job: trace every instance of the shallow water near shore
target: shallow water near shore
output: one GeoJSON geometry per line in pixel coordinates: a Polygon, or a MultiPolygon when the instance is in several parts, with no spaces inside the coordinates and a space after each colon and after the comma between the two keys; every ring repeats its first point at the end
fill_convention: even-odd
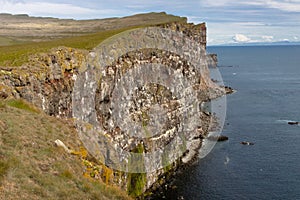
{"type": "Polygon", "coordinates": [[[257,46],[253,47],[208,47],[208,52],[218,54],[219,68],[225,84],[237,90],[234,94],[227,96],[227,114],[222,135],[229,136],[229,141],[217,143],[212,151],[206,156],[177,176],[169,189],[160,194],[155,195],[154,199],[254,199],[300,199],[300,125],[288,125],[288,121],[300,121],[300,46],[257,46]],[[239,144],[242,141],[254,142],[251,146],[239,144]]]}

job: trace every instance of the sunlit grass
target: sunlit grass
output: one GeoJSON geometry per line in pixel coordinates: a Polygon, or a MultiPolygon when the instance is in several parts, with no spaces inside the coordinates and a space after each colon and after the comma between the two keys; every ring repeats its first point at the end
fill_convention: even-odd
{"type": "Polygon", "coordinates": [[[35,113],[39,113],[40,111],[32,105],[31,105],[23,100],[21,99],[13,99],[8,101],[7,100],[7,105],[13,107],[17,108],[31,112],[35,113]]]}
{"type": "Polygon", "coordinates": [[[1,102],[7,105],[1,108],[0,119],[0,199],[19,199],[23,200],[32,199],[108,199],[132,199],[126,193],[119,188],[110,185],[106,185],[103,181],[84,177],[85,167],[79,157],[69,154],[62,149],[54,145],[54,141],[59,138],[69,147],[77,149],[80,144],[79,139],[74,130],[72,123],[69,124],[53,117],[47,116],[42,113],[36,113],[28,112],[24,107],[22,103],[12,103],[17,106],[11,107],[7,101],[0,99],[1,102]]]}
{"type": "Polygon", "coordinates": [[[30,43],[20,45],[2,46],[0,48],[0,66],[19,66],[27,62],[28,62],[29,56],[34,54],[46,52],[55,47],[61,46],[65,46],[73,48],[85,49],[89,50],[95,47],[104,40],[114,35],[119,33],[137,27],[129,27],[131,28],[126,28],[114,30],[104,31],[97,33],[82,36],[72,37],[54,40],[53,41],[30,43]]]}
{"type": "Polygon", "coordinates": [[[2,179],[4,176],[5,176],[9,168],[9,163],[8,162],[4,160],[0,160],[0,184],[2,179]]]}

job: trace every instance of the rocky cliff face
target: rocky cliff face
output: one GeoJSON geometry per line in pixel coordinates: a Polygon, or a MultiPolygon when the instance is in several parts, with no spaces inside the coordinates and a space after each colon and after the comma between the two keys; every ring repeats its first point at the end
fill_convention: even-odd
{"type": "Polygon", "coordinates": [[[30,64],[27,64],[21,67],[12,67],[10,68],[6,67],[1,70],[1,83],[2,93],[6,93],[7,96],[12,96],[16,98],[22,98],[32,103],[38,107],[43,109],[49,115],[61,117],[72,117],[71,98],[72,90],[74,82],[73,76],[81,65],[82,66],[86,59],[87,52],[80,50],[62,47],[54,50],[48,54],[42,54],[32,57],[30,64]]]}
{"type": "MultiPolygon", "coordinates": [[[[0,94],[5,97],[22,98],[43,109],[45,113],[62,118],[71,118],[78,113],[82,114],[82,119],[91,124],[97,121],[99,131],[94,138],[96,143],[85,143],[85,138],[92,138],[87,134],[83,133],[83,143],[88,144],[90,153],[103,163],[122,174],[114,177],[114,182],[125,189],[134,196],[138,196],[151,187],[155,188],[163,182],[165,176],[180,166],[193,160],[202,144],[202,140],[210,129],[211,116],[201,111],[200,104],[205,101],[225,94],[224,90],[216,85],[210,80],[206,57],[206,29],[205,24],[198,25],[178,23],[172,23],[158,26],[166,30],[171,30],[181,34],[191,40],[181,48],[190,48],[189,52],[195,53],[199,62],[194,63],[188,59],[194,55],[185,53],[171,52],[169,48],[155,48],[151,45],[141,49],[129,49],[132,41],[128,41],[128,51],[106,65],[102,64],[98,67],[99,74],[98,81],[88,82],[85,78],[91,75],[87,68],[94,69],[102,54],[98,47],[91,52],[63,47],[58,48],[49,53],[34,56],[29,64],[16,68],[3,68],[0,72],[0,94]],[[135,164],[134,159],[138,160],[141,165],[136,171],[127,170],[135,164]],[[90,94],[94,104],[89,104],[87,99],[90,94]],[[139,157],[133,157],[133,153],[139,154],[139,157]],[[92,105],[94,111],[89,111],[92,105]],[[80,105],[78,108],[73,105],[80,105]]],[[[172,44],[179,44],[181,39],[176,39],[176,34],[166,38],[167,31],[156,37],[164,37],[172,44]]],[[[150,42],[153,35],[157,34],[152,28],[145,32],[145,39],[149,33],[150,42]]],[[[86,129],[82,125],[79,130],[86,129]]],[[[115,48],[114,45],[108,47],[115,48]]],[[[107,56],[104,52],[103,57],[107,56]]]]}
{"type": "Polygon", "coordinates": [[[217,67],[218,63],[218,61],[217,54],[208,54],[207,57],[207,62],[209,67],[217,67]]]}

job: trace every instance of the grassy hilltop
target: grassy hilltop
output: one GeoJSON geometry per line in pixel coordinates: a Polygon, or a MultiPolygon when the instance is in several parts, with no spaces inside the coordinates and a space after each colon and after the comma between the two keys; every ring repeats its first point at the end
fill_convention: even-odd
{"type": "Polygon", "coordinates": [[[59,46],[64,46],[89,50],[95,47],[101,42],[111,36],[126,30],[134,28],[162,24],[177,21],[186,21],[186,18],[183,18],[163,13],[151,13],[147,14],[140,14],[128,17],[120,18],[114,18],[98,20],[67,20],[51,18],[41,18],[29,17],[26,15],[14,15],[0,14],[0,66],[13,66],[20,65],[28,61],[29,55],[48,51],[50,49],[59,46]]]}

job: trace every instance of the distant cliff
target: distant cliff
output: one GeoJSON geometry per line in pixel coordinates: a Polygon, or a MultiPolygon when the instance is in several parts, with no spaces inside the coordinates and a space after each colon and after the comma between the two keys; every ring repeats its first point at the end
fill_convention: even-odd
{"type": "MultiPolygon", "coordinates": [[[[193,41],[189,44],[192,52],[198,52],[200,66],[195,66],[187,60],[192,55],[181,55],[161,49],[151,48],[145,48],[128,52],[106,66],[100,65],[101,80],[93,85],[86,84],[82,78],[84,90],[89,91],[96,87],[95,94],[95,120],[100,122],[103,132],[99,134],[98,143],[102,143],[100,137],[105,137],[107,141],[123,151],[134,152],[145,155],[142,159],[144,163],[142,167],[149,170],[143,173],[134,173],[115,170],[110,177],[113,183],[121,187],[134,197],[141,195],[150,188],[155,189],[165,181],[165,177],[171,174],[180,166],[190,162],[195,158],[204,138],[208,133],[211,116],[196,108],[198,119],[192,124],[197,126],[197,130],[189,131],[181,135],[179,129],[183,127],[188,119],[182,117],[180,105],[181,100],[175,91],[181,91],[179,82],[174,86],[174,92],[164,85],[157,83],[149,83],[142,87],[134,87],[132,104],[123,104],[122,101],[114,102],[114,94],[122,92],[118,87],[119,80],[135,81],[133,75],[126,77],[127,72],[141,74],[145,66],[155,66],[162,64],[174,72],[174,79],[181,81],[189,80],[195,95],[190,95],[185,101],[195,98],[200,103],[225,94],[224,89],[216,85],[210,80],[206,52],[206,24],[195,25],[180,21],[181,22],[164,23],[154,27],[166,29],[159,37],[167,37],[163,33],[169,33],[167,30],[174,31],[183,35],[193,41]],[[161,105],[165,110],[164,116],[168,116],[160,128],[160,133],[143,139],[131,136],[129,130],[122,130],[123,126],[129,128],[127,123],[121,127],[117,126],[111,113],[116,107],[129,110],[130,119],[143,125],[144,130],[151,125],[150,113],[152,105],[161,105]],[[164,152],[165,157],[153,158],[156,162],[147,162],[146,154],[154,151],[160,151],[164,152]],[[179,140],[169,149],[162,149],[174,140],[179,140]],[[163,167],[153,171],[156,163],[160,163],[163,167]]],[[[32,56],[30,62],[20,67],[1,67],[0,72],[0,95],[5,98],[20,98],[32,103],[49,115],[61,118],[72,118],[74,113],[74,101],[84,102],[86,97],[79,93],[74,93],[75,82],[79,80],[82,73],[89,76],[85,70],[94,65],[89,58],[101,56],[100,50],[96,48],[90,51],[64,47],[58,47],[49,52],[32,56]]],[[[98,158],[94,152],[89,152],[107,166],[115,166],[115,161],[119,159],[118,155],[114,155],[111,149],[98,158]]],[[[80,108],[84,116],[90,117],[88,109],[84,103],[80,108]]],[[[170,44],[180,44],[180,39],[172,36],[168,38],[170,44]]],[[[149,41],[153,40],[151,36],[157,34],[153,29],[148,29],[145,34],[149,34],[149,41]]],[[[129,158],[123,157],[127,164],[133,161],[129,158]]],[[[104,148],[109,148],[104,144],[96,144],[104,148]]],[[[101,174],[103,179],[107,178],[106,173],[101,174]]]]}

